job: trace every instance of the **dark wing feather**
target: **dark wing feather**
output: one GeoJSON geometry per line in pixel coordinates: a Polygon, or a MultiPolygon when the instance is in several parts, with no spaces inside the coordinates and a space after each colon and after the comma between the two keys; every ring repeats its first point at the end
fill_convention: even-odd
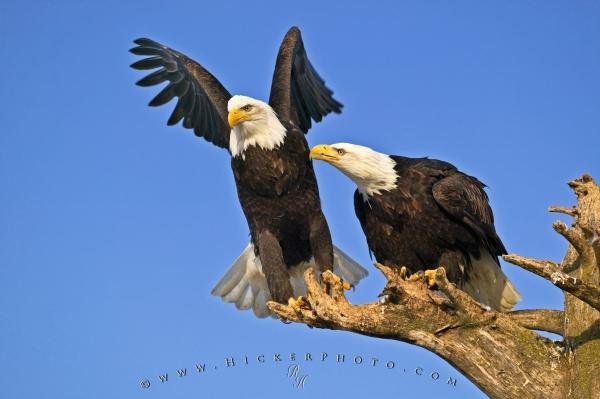
{"type": "Polygon", "coordinates": [[[467,226],[487,248],[491,254],[496,255],[506,254],[506,250],[495,230],[493,214],[488,201],[488,197],[484,190],[485,185],[475,178],[467,175],[460,172],[456,172],[442,179],[434,184],[432,188],[434,199],[453,219],[467,226]]]}
{"type": "Polygon", "coordinates": [[[364,234],[367,241],[367,245],[369,249],[369,255],[372,260],[373,258],[373,254],[371,250],[369,245],[368,240],[369,235],[366,230],[366,217],[365,213],[366,213],[365,207],[369,204],[363,200],[362,194],[357,190],[355,190],[354,195],[354,203],[355,213],[359,221],[364,234]]]}
{"type": "Polygon", "coordinates": [[[151,86],[166,82],[170,82],[150,101],[149,106],[158,106],[166,104],[174,98],[178,98],[176,105],[168,120],[167,125],[174,125],[183,120],[183,127],[194,130],[195,134],[218,146],[229,150],[229,138],[230,130],[227,124],[227,102],[232,96],[213,75],[196,62],[182,54],[150,39],[143,38],[133,41],[138,45],[130,50],[133,54],[149,57],[130,64],[132,68],[142,70],[159,69],[151,73],[137,82],[138,86],[151,86]]]}
{"type": "Polygon", "coordinates": [[[269,104],[283,121],[291,121],[305,133],[309,130],[312,124],[311,119],[319,123],[329,112],[341,113],[342,104],[333,98],[333,91],[326,86],[324,81],[318,74],[311,64],[306,53],[299,29],[293,26],[285,36],[279,50],[272,82],[269,104]]]}

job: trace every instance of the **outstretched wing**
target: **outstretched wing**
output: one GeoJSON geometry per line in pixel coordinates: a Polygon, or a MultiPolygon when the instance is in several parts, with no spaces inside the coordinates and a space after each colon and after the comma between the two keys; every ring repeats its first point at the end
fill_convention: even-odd
{"type": "Polygon", "coordinates": [[[293,121],[306,134],[312,125],[311,119],[319,123],[324,116],[332,112],[341,113],[342,104],[333,98],[333,91],[326,86],[324,81],[318,74],[311,64],[307,56],[301,36],[300,31],[297,27],[292,27],[285,36],[279,50],[276,63],[270,94],[269,104],[282,120],[293,121]]]}
{"type": "Polygon", "coordinates": [[[435,200],[453,219],[467,226],[487,248],[491,254],[496,255],[506,254],[506,250],[495,230],[493,214],[488,201],[488,197],[484,190],[485,185],[475,178],[467,175],[460,172],[456,172],[442,179],[434,184],[432,189],[435,200]]]}
{"type": "Polygon", "coordinates": [[[137,82],[138,86],[152,86],[165,82],[169,82],[156,97],[150,101],[149,106],[159,106],[165,104],[174,98],[179,97],[174,109],[168,120],[167,125],[174,125],[183,119],[183,127],[194,130],[195,134],[220,147],[229,149],[229,138],[230,130],[227,124],[227,102],[232,96],[213,75],[196,62],[182,54],[148,38],[140,38],[133,42],[138,45],[129,51],[134,54],[148,57],[133,63],[130,67],[141,70],[159,69],[151,73],[137,82]]]}

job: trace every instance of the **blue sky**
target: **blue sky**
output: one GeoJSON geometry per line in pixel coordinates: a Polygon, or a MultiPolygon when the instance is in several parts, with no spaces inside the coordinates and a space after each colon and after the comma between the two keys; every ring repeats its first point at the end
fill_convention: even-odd
{"type": "MultiPolygon", "coordinates": [[[[69,2],[4,2],[0,3],[0,46],[3,56],[0,110],[0,395],[4,398],[185,398],[216,395],[223,397],[331,397],[327,390],[335,386],[335,397],[358,397],[371,394],[408,398],[436,395],[446,398],[480,398],[483,394],[441,359],[421,349],[401,343],[257,319],[209,295],[210,289],[248,242],[248,230],[236,197],[227,153],[198,139],[181,127],[165,127],[172,106],[151,109],[145,106],[157,91],[133,86],[142,75],[128,67],[136,58],[127,52],[134,38],[148,36],[190,55],[212,71],[231,92],[266,99],[278,45],[289,26],[300,25],[311,61],[345,105],[344,113],[315,126],[308,136],[309,144],[345,141],[368,145],[383,152],[445,159],[487,183],[499,233],[510,252],[557,260],[567,246],[550,228],[557,216],[546,213],[548,204],[571,205],[574,200],[565,182],[587,171],[600,179],[600,97],[600,5],[590,2],[529,1],[525,2],[405,1],[370,4],[315,1],[291,2],[69,2]],[[273,362],[274,353],[287,355],[312,353],[314,361],[298,361],[301,374],[310,375],[303,389],[296,389],[285,375],[289,361],[273,362]],[[267,362],[242,365],[238,360],[263,354],[267,362]],[[194,372],[194,364],[207,364],[204,374],[194,372]],[[235,357],[237,366],[226,368],[227,357],[235,357]],[[188,368],[188,376],[178,378],[176,369],[188,368]],[[335,363],[337,353],[346,355],[346,363],[335,363]],[[169,373],[169,381],[161,384],[157,375],[169,373]],[[445,384],[448,377],[457,379],[456,388],[445,384]],[[356,355],[364,357],[363,365],[352,364],[356,355]],[[395,361],[395,369],[387,370],[383,362],[395,361]],[[139,386],[144,378],[152,383],[146,390],[139,386]],[[368,364],[373,356],[381,360],[375,367],[368,364]],[[330,356],[324,361],[316,359],[323,351],[330,356]]],[[[336,243],[373,272],[351,297],[354,302],[371,302],[383,286],[383,278],[371,267],[366,244],[352,208],[353,185],[346,177],[323,163],[316,165],[324,209],[336,243]]],[[[548,283],[508,264],[504,269],[525,297],[519,308],[561,308],[562,294],[548,283]]]]}

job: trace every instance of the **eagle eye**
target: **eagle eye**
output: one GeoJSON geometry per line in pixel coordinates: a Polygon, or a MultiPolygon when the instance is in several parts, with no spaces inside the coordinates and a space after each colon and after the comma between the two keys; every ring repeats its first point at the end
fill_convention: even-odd
{"type": "Polygon", "coordinates": [[[254,107],[251,104],[247,104],[240,108],[245,112],[251,111],[250,110],[254,107]]]}
{"type": "Polygon", "coordinates": [[[345,150],[341,149],[337,149],[338,156],[339,155],[343,155],[347,152],[345,150]]]}

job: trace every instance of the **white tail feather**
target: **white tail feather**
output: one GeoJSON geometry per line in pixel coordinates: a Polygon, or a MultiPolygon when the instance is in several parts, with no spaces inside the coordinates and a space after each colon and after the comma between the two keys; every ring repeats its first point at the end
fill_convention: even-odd
{"type": "MultiPolygon", "coordinates": [[[[211,294],[222,298],[223,302],[234,303],[238,309],[243,310],[252,308],[256,316],[261,318],[271,315],[266,305],[270,298],[267,282],[262,270],[261,260],[254,254],[254,246],[250,243],[212,290],[211,294]]],[[[334,245],[334,257],[333,272],[351,285],[357,285],[361,279],[367,276],[369,272],[334,245]]],[[[303,275],[305,270],[314,265],[314,258],[308,262],[304,262],[290,269],[290,280],[295,296],[307,295],[303,275]]]]}
{"type": "Polygon", "coordinates": [[[469,294],[478,301],[496,310],[504,311],[509,311],[521,300],[521,296],[503,272],[492,256],[486,250],[482,249],[480,259],[471,258],[472,266],[469,276],[469,280],[464,283],[460,288],[469,294]]]}
{"type": "Polygon", "coordinates": [[[334,245],[334,262],[333,269],[334,273],[350,284],[355,285],[359,283],[361,279],[368,275],[368,271],[365,269],[342,250],[334,245]]]}

